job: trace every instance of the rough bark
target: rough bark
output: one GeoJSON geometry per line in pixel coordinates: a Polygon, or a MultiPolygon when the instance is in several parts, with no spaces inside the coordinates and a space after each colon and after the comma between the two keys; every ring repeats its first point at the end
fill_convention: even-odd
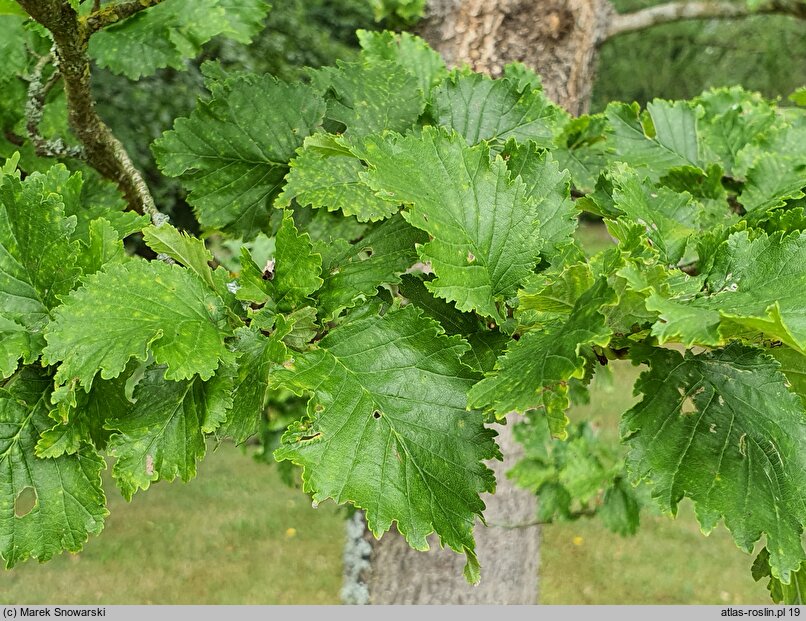
{"type": "Polygon", "coordinates": [[[348,544],[345,554],[345,585],[342,596],[347,603],[396,604],[528,604],[537,602],[539,551],[539,527],[535,525],[517,527],[534,521],[536,506],[535,496],[512,485],[504,474],[520,457],[520,448],[511,434],[513,418],[509,425],[500,428],[499,443],[505,456],[505,462],[489,462],[496,474],[498,489],[494,495],[485,495],[487,528],[479,523],[476,528],[477,550],[482,569],[482,579],[480,585],[470,586],[463,577],[464,557],[448,549],[440,549],[437,537],[430,539],[431,550],[426,553],[412,550],[397,532],[390,532],[377,541],[365,528],[360,514],[348,524],[348,544]]]}
{"type": "Polygon", "coordinates": [[[450,65],[470,64],[471,68],[497,76],[508,62],[519,61],[534,69],[542,76],[547,94],[574,115],[586,112],[593,82],[597,49],[604,39],[608,23],[614,12],[609,0],[430,0],[428,14],[420,33],[439,51],[450,65]]]}

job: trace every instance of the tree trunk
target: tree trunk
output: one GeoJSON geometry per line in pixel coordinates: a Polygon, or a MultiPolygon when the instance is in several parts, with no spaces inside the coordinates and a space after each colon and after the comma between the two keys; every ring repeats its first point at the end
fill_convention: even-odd
{"type": "Polygon", "coordinates": [[[614,10],[609,0],[430,0],[428,16],[421,29],[421,34],[452,66],[467,63],[475,70],[498,76],[508,62],[521,61],[542,76],[545,89],[550,98],[575,115],[587,112],[595,70],[597,48],[604,39],[614,10]]]}
{"type": "MultiPolygon", "coordinates": [[[[535,521],[536,499],[532,493],[516,488],[504,474],[519,460],[520,448],[512,436],[512,425],[517,418],[511,416],[510,424],[499,429],[499,442],[506,461],[491,463],[497,478],[497,493],[485,496],[487,528],[478,523],[476,531],[477,550],[482,569],[481,584],[469,586],[462,576],[464,557],[452,551],[440,549],[437,538],[431,540],[431,550],[425,553],[412,550],[398,533],[389,533],[377,541],[367,530],[359,512],[348,524],[348,541],[345,553],[345,585],[341,596],[348,603],[399,604],[532,604],[538,602],[539,526],[513,527],[535,521]]],[[[499,76],[507,62],[521,61],[542,75],[544,88],[549,97],[576,116],[587,111],[594,76],[597,47],[604,38],[613,10],[609,0],[430,0],[428,15],[420,32],[451,66],[467,63],[477,71],[499,76]]]]}

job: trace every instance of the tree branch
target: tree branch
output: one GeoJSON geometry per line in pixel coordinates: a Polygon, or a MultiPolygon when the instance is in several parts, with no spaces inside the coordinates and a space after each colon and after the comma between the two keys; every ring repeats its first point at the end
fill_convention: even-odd
{"type": "Polygon", "coordinates": [[[62,77],[67,103],[69,124],[82,145],[85,161],[106,178],[117,183],[132,210],[150,215],[155,224],[164,221],[166,217],[158,211],[143,177],[134,165],[124,147],[97,113],[92,96],[90,82],[90,65],[87,49],[89,35],[85,25],[66,0],[16,0],[29,15],[53,34],[56,68],[62,77]]]}
{"type": "Polygon", "coordinates": [[[94,33],[106,27],[126,19],[141,11],[153,7],[164,0],[130,0],[106,7],[94,11],[84,19],[87,35],[90,36],[94,33]]]}
{"type": "Polygon", "coordinates": [[[674,1],[654,6],[630,13],[614,14],[609,23],[604,39],[653,27],[662,24],[687,20],[712,19],[737,19],[759,14],[776,14],[787,15],[806,20],[806,2],[799,0],[770,0],[752,11],[745,3],[724,0],[706,1],[674,1]]]}

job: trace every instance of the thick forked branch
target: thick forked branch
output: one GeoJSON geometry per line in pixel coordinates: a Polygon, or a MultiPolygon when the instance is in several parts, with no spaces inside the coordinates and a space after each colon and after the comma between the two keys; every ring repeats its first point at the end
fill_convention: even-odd
{"type": "Polygon", "coordinates": [[[53,35],[57,69],[62,77],[68,108],[68,120],[73,131],[83,146],[83,158],[102,175],[118,184],[131,209],[150,215],[157,222],[165,218],[158,211],[145,181],[134,165],[124,147],[97,113],[92,96],[90,82],[90,65],[87,49],[89,35],[86,25],[66,0],[17,0],[23,9],[35,20],[50,31],[53,35]]]}
{"type": "Polygon", "coordinates": [[[88,36],[106,27],[126,19],[143,10],[158,4],[164,0],[129,0],[129,1],[118,3],[92,12],[85,20],[87,33],[88,36]]]}
{"type": "Polygon", "coordinates": [[[613,15],[606,30],[605,39],[667,23],[699,19],[736,19],[758,14],[776,14],[787,15],[806,20],[806,2],[795,0],[772,0],[752,10],[743,2],[727,1],[729,0],[706,1],[676,1],[657,5],[633,12],[613,15]]]}

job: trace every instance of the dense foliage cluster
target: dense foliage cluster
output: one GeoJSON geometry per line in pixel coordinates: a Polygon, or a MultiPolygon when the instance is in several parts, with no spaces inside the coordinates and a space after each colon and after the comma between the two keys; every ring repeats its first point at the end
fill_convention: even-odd
{"type": "MultiPolygon", "coordinates": [[[[245,442],[278,412],[287,428],[274,457],[301,466],[304,489],[318,502],[330,499],[365,509],[369,529],[381,536],[394,523],[412,547],[425,550],[429,533],[467,558],[466,577],[480,579],[472,531],[496,480],[484,461],[500,457],[495,428],[510,411],[525,415],[516,432],[527,454],[512,476],[540,495],[544,512],[570,515],[580,507],[596,506],[614,531],[633,532],[639,508],[632,483],[644,482],[661,508],[673,515],[684,496],[692,499],[705,532],[722,521],[747,553],[763,538],[753,574],[769,577],[773,598],[795,602],[806,580],[803,527],[806,522],[806,194],[806,108],[779,106],[738,88],[709,91],[691,101],[613,104],[602,114],[573,119],[545,97],[538,75],[512,64],[500,79],[445,67],[439,56],[414,35],[360,32],[361,59],[308,72],[306,81],[290,83],[209,63],[202,66],[209,95],[152,145],[161,172],[182,182],[206,238],[225,242],[239,257],[215,256],[204,241],[126,210],[116,192],[79,164],[11,156],[0,172],[0,470],[0,553],[9,567],[31,556],[44,561],[62,550],[77,551],[107,516],[100,478],[104,454],[115,457],[113,476],[126,498],[162,479],[192,479],[210,437],[245,442]],[[617,357],[645,366],[635,388],[642,399],[622,417],[627,464],[602,447],[585,424],[570,427],[565,410],[601,367],[617,357]],[[580,210],[602,216],[616,244],[587,259],[573,236],[580,210]],[[296,415],[268,404],[305,396],[308,409],[296,415]],[[141,239],[148,250],[126,252],[123,240],[141,239]],[[19,500],[32,489],[36,501],[24,510],[19,500]]],[[[184,0],[169,0],[124,22],[89,49],[101,63],[133,75],[192,55],[214,27],[207,18],[194,25],[169,12],[184,0]],[[165,37],[162,59],[142,60],[142,37],[165,37]]],[[[254,13],[224,14],[215,29],[248,38],[263,4],[254,1],[254,13]]]]}

